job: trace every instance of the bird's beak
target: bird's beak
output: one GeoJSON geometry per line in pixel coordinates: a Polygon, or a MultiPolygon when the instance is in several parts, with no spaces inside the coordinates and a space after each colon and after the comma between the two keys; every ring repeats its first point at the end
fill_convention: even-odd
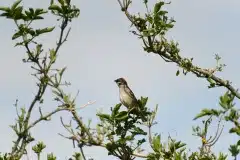
{"type": "Polygon", "coordinates": [[[118,81],[118,80],[117,78],[116,80],[113,81],[117,83],[118,81]]]}

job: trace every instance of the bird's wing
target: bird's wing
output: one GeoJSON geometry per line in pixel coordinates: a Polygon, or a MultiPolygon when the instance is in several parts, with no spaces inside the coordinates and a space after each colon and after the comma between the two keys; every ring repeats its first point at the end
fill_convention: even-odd
{"type": "Polygon", "coordinates": [[[129,87],[125,87],[125,90],[128,95],[133,99],[137,101],[137,100],[134,94],[130,88],[129,87]]]}

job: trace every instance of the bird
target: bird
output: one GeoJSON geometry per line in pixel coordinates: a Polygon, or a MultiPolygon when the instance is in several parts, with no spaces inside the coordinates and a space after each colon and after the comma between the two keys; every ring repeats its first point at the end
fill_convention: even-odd
{"type": "Polygon", "coordinates": [[[141,114],[139,103],[136,97],[133,92],[128,85],[127,81],[123,78],[119,78],[115,80],[114,80],[118,86],[119,88],[119,95],[120,101],[122,104],[123,105],[131,112],[132,111],[136,111],[136,113],[142,115],[140,116],[144,118],[142,118],[145,122],[146,118],[145,119],[142,113],[141,114]]]}
{"type": "Polygon", "coordinates": [[[134,107],[138,104],[138,102],[134,94],[130,88],[129,87],[126,80],[123,78],[119,78],[115,80],[115,81],[119,88],[119,97],[121,102],[126,108],[130,109],[134,107]]]}

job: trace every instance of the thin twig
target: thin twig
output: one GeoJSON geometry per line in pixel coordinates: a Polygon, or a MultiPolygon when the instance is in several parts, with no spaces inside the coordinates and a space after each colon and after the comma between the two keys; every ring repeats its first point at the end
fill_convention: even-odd
{"type": "Polygon", "coordinates": [[[83,148],[82,146],[79,146],[81,153],[82,156],[84,160],[86,160],[86,158],[84,153],[83,148]]]}
{"type": "Polygon", "coordinates": [[[33,127],[40,122],[49,118],[56,113],[61,111],[68,110],[67,108],[58,108],[49,113],[44,116],[42,116],[38,119],[36,120],[28,126],[27,130],[28,130],[33,127]]]}

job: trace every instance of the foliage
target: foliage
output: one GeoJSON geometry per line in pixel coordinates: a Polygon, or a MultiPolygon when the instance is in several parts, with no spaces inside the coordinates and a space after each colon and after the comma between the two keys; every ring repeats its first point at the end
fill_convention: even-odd
{"type": "MultiPolygon", "coordinates": [[[[1,7],[0,10],[4,12],[0,16],[13,20],[17,27],[17,30],[12,37],[13,41],[19,39],[21,42],[17,42],[15,46],[22,47],[26,48],[26,58],[22,59],[24,63],[30,63],[32,69],[36,72],[32,75],[38,80],[37,86],[38,90],[33,100],[28,108],[24,107],[20,108],[20,113],[17,102],[16,100],[17,119],[15,124],[11,126],[18,138],[12,142],[14,143],[12,150],[9,154],[10,159],[19,159],[26,153],[25,149],[27,145],[35,140],[32,136],[30,130],[32,128],[42,121],[49,121],[51,116],[56,113],[60,111],[67,110],[73,112],[74,99],[72,99],[63,92],[61,88],[62,85],[67,85],[67,83],[62,83],[62,77],[64,72],[66,68],[58,69],[53,69],[52,67],[56,60],[58,56],[58,52],[63,43],[65,42],[70,31],[70,28],[66,33],[67,26],[72,19],[78,17],[80,11],[75,6],[71,4],[69,0],[64,1],[60,0],[56,3],[52,0],[48,9],[61,20],[60,30],[60,34],[58,42],[56,47],[48,50],[47,54],[44,53],[43,44],[37,42],[36,38],[53,31],[56,27],[47,27],[38,29],[34,29],[32,25],[35,21],[44,19],[44,15],[49,11],[39,8],[35,9],[31,8],[25,10],[22,5],[20,7],[21,1],[17,1],[10,7],[1,7]],[[47,88],[50,87],[53,91],[54,96],[55,94],[55,100],[61,104],[53,111],[49,113],[44,115],[41,110],[39,107],[40,118],[30,123],[30,119],[32,112],[33,108],[37,106],[38,103],[42,104],[44,101],[43,96],[47,88]]],[[[38,148],[34,148],[34,153],[40,154],[40,151],[36,152],[38,148]]]]}
{"type": "MultiPolygon", "coordinates": [[[[174,27],[175,20],[168,17],[168,11],[164,10],[164,6],[170,4],[162,1],[158,2],[154,5],[152,11],[148,6],[148,0],[142,1],[146,8],[146,13],[134,15],[129,12],[132,2],[131,0],[117,0],[123,12],[131,23],[134,30],[130,31],[144,43],[143,49],[147,52],[157,54],[166,62],[171,63],[175,63],[179,68],[176,73],[176,76],[180,75],[182,70],[183,75],[187,75],[187,73],[193,73],[196,77],[204,79],[209,82],[209,88],[224,87],[228,90],[219,100],[220,109],[203,109],[199,114],[195,116],[194,120],[202,119],[202,126],[197,126],[193,127],[193,135],[201,138],[202,143],[198,150],[193,152],[187,152],[187,145],[181,141],[173,139],[169,135],[167,142],[163,142],[160,134],[153,134],[150,129],[156,124],[155,120],[158,106],[155,110],[149,111],[147,104],[148,98],[140,97],[139,102],[142,116],[133,111],[127,110],[120,104],[115,105],[109,113],[98,113],[99,122],[93,129],[90,120],[88,124],[83,123],[82,117],[79,116],[76,111],[76,97],[66,93],[63,87],[71,84],[62,80],[66,67],[55,69],[52,67],[57,61],[59,54],[59,50],[66,41],[70,32],[69,23],[80,15],[80,10],[69,0],[51,0],[49,7],[47,9],[37,8],[31,8],[25,9],[21,4],[21,0],[17,0],[11,7],[0,7],[1,16],[11,20],[16,24],[17,29],[11,39],[17,41],[15,46],[20,47],[24,47],[26,51],[23,62],[31,64],[31,67],[34,72],[32,75],[36,78],[38,90],[29,106],[19,108],[17,99],[15,105],[17,118],[15,124],[10,126],[18,137],[13,142],[13,146],[11,152],[0,155],[0,160],[18,160],[29,153],[25,148],[31,143],[35,142],[34,135],[31,134],[31,130],[42,121],[50,121],[52,116],[59,112],[66,111],[73,117],[73,123],[66,124],[62,118],[60,118],[62,125],[68,132],[70,136],[58,135],[73,141],[74,148],[76,143],[81,152],[73,154],[70,159],[75,160],[87,159],[84,154],[83,148],[86,146],[100,146],[108,150],[108,154],[123,160],[132,160],[138,157],[150,160],[158,160],[162,159],[175,160],[226,160],[228,155],[221,153],[217,155],[212,152],[211,147],[214,146],[219,139],[223,130],[221,122],[228,122],[232,124],[229,133],[240,136],[240,126],[239,122],[240,114],[239,110],[235,105],[234,101],[240,98],[240,93],[231,84],[229,80],[225,80],[216,76],[216,73],[222,71],[225,65],[220,63],[220,56],[215,54],[216,66],[210,69],[201,68],[193,63],[193,58],[186,58],[181,56],[178,43],[166,38],[166,34],[170,29],[174,27]],[[32,24],[37,21],[45,19],[45,15],[49,13],[53,14],[60,23],[60,28],[58,41],[55,47],[49,48],[47,52],[43,44],[39,42],[37,38],[57,30],[56,26],[51,26],[35,29],[32,24]],[[33,121],[30,120],[33,109],[40,104],[45,103],[43,96],[47,88],[51,89],[55,101],[59,104],[56,109],[48,113],[43,113],[39,107],[39,118],[33,121]],[[215,133],[209,133],[209,129],[214,119],[218,119],[218,126],[215,133]],[[142,147],[144,143],[149,143],[151,149],[144,155],[142,147]]],[[[240,140],[228,147],[232,157],[236,159],[240,151],[240,140]]],[[[42,152],[47,146],[42,142],[37,142],[32,150],[40,160],[42,152]]],[[[49,160],[56,160],[57,158],[52,152],[45,157],[49,160]]],[[[89,105],[95,102],[89,102],[82,107],[89,105]]]]}

